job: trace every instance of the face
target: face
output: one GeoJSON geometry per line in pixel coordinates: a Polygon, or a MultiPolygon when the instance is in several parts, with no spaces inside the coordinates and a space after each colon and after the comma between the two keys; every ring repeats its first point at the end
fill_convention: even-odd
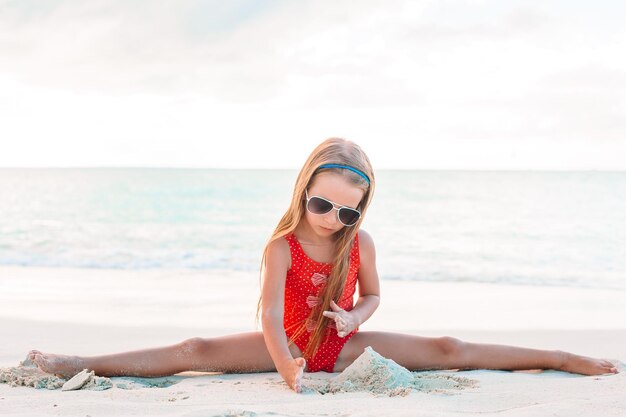
{"type": "MultiPolygon", "coordinates": [[[[344,206],[356,209],[365,192],[363,189],[357,187],[341,176],[335,173],[329,172],[318,174],[311,185],[308,189],[308,197],[317,196],[322,197],[333,202],[338,206],[344,206]]],[[[344,227],[355,227],[353,226],[344,226],[339,220],[337,214],[337,210],[332,210],[325,214],[319,215],[311,213],[305,209],[305,218],[313,230],[318,234],[324,236],[329,236],[340,230],[344,227]]]]}

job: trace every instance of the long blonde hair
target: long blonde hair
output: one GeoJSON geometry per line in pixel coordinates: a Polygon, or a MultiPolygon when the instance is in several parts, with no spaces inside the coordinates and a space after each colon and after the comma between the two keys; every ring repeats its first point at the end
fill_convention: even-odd
{"type": "MultiPolygon", "coordinates": [[[[260,275],[260,283],[262,288],[262,273],[266,263],[268,247],[272,242],[289,234],[295,230],[305,213],[305,191],[320,172],[333,172],[342,176],[352,184],[364,190],[364,194],[357,208],[361,212],[361,216],[355,225],[343,228],[335,233],[335,252],[332,271],[320,295],[320,302],[307,319],[316,324],[303,355],[306,360],[314,356],[327,330],[327,326],[331,319],[322,315],[323,311],[331,310],[329,301],[333,300],[338,303],[344,288],[349,270],[349,263],[351,246],[362,222],[372,198],[375,186],[375,180],[373,170],[368,157],[358,145],[351,141],[340,138],[328,138],[315,148],[309,156],[299,173],[295,185],[291,203],[288,209],[279,222],[270,238],[265,245],[261,262],[260,275]],[[370,180],[369,184],[362,176],[348,169],[336,168],[328,168],[318,171],[319,166],[331,163],[347,165],[362,171],[370,180]]],[[[302,334],[306,331],[306,321],[300,323],[296,323],[297,329],[290,340],[289,345],[302,334]]],[[[262,303],[262,294],[258,301],[256,315],[256,324],[258,324],[262,303]]]]}

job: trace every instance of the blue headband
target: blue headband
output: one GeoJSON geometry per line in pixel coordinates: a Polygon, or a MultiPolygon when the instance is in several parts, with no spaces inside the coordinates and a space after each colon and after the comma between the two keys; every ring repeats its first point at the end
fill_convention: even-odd
{"type": "Polygon", "coordinates": [[[345,165],[337,164],[325,164],[320,166],[319,165],[318,169],[325,168],[342,168],[350,170],[358,174],[366,180],[369,185],[370,181],[368,177],[361,171],[353,167],[345,165]]]}

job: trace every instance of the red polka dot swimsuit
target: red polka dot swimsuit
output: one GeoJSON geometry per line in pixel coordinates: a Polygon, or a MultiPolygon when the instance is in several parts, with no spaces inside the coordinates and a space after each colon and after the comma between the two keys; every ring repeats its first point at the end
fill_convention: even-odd
{"type": "MultiPolygon", "coordinates": [[[[310,333],[315,329],[315,324],[310,321],[309,316],[313,307],[319,302],[319,295],[332,269],[332,264],[317,262],[308,257],[293,233],[284,236],[289,243],[291,254],[291,267],[287,272],[285,289],[284,312],[284,317],[283,321],[287,336],[291,340],[298,327],[296,324],[307,323],[307,330],[294,342],[303,353],[309,341],[310,333]]],[[[332,373],[339,354],[346,342],[357,332],[358,328],[343,337],[338,336],[334,321],[331,321],[328,326],[327,333],[314,356],[307,361],[307,372],[314,372],[323,371],[332,373]]],[[[337,304],[346,311],[352,311],[358,271],[360,265],[358,236],[357,232],[350,254],[350,265],[348,275],[341,298],[337,304]]]]}

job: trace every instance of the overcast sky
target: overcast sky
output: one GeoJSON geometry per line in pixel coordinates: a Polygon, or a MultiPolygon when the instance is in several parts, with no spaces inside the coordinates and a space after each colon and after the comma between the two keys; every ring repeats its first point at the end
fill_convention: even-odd
{"type": "Polygon", "coordinates": [[[150,166],[260,168],[299,168],[315,145],[330,136],[346,137],[362,145],[376,168],[468,169],[626,169],[626,3],[621,1],[508,1],[504,0],[404,1],[270,1],[266,0],[166,1],[0,0],[0,166],[150,166]]]}

